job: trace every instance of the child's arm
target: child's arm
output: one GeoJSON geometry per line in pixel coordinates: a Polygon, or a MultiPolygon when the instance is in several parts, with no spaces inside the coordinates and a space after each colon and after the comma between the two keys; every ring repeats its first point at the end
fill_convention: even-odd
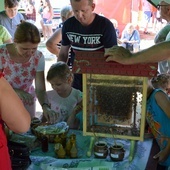
{"type": "Polygon", "coordinates": [[[155,98],[157,102],[157,103],[165,113],[168,117],[169,119],[170,117],[170,101],[168,97],[168,95],[167,95],[162,92],[158,92],[155,94],[155,98]]]}
{"type": "Polygon", "coordinates": [[[166,161],[166,160],[170,154],[170,140],[169,138],[167,146],[152,158],[157,159],[158,157],[159,162],[163,162],[166,161]]]}
{"type": "Polygon", "coordinates": [[[80,112],[82,109],[82,102],[81,102],[77,104],[73,111],[69,116],[67,120],[67,123],[71,129],[77,129],[79,125],[78,119],[77,121],[76,117],[76,114],[80,112]]]}

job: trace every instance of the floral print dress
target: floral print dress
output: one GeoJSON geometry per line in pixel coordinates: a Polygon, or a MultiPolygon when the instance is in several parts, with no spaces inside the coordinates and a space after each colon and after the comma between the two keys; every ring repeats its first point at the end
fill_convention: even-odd
{"type": "MultiPolygon", "coordinates": [[[[1,47],[0,45],[0,69],[2,69],[4,74],[4,76],[13,88],[20,89],[30,94],[35,98],[35,92],[33,84],[33,82],[35,78],[39,61],[40,59],[43,55],[40,51],[37,51],[34,55],[30,57],[29,61],[28,61],[24,63],[18,63],[12,60],[6,47],[6,45],[2,45],[1,47]]],[[[31,107],[26,105],[28,104],[24,103],[25,106],[29,112],[35,112],[35,109],[36,108],[31,108],[33,109],[32,111],[27,107],[31,107]]],[[[36,107],[34,106],[36,105],[32,106],[32,107],[36,107]]],[[[31,113],[34,114],[36,113],[31,113]]],[[[35,104],[35,100],[34,103],[35,104]]]]}

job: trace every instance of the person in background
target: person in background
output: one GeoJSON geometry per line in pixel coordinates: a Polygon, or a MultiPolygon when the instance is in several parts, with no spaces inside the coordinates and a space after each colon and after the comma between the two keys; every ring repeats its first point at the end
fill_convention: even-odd
{"type": "Polygon", "coordinates": [[[62,8],[60,12],[61,21],[63,21],[58,25],[59,26],[55,29],[62,28],[63,25],[66,20],[74,15],[72,9],[71,5],[67,5],[63,7],[62,8]]]}
{"type": "Polygon", "coordinates": [[[157,12],[156,16],[157,20],[156,26],[157,32],[159,31],[163,28],[166,23],[166,21],[165,20],[161,18],[160,14],[160,10],[158,10],[159,6],[157,8],[157,12]]]}
{"type": "Polygon", "coordinates": [[[51,108],[52,109],[59,115],[57,121],[57,122],[66,121],[69,126],[69,128],[78,129],[80,125],[82,130],[82,93],[81,91],[74,88],[72,88],[73,76],[68,66],[65,62],[60,61],[51,66],[47,74],[47,81],[50,82],[51,86],[52,86],[53,90],[47,92],[48,97],[51,108]]]}
{"type": "MultiPolygon", "coordinates": [[[[113,45],[117,45],[117,39],[115,30],[110,20],[93,12],[95,8],[95,3],[91,0],[70,0],[70,1],[74,15],[74,16],[66,20],[63,25],[62,30],[62,43],[60,51],[58,58],[58,61],[62,61],[67,62],[68,58],[68,54],[70,49],[70,47],[75,51],[105,51],[106,48],[109,48],[113,46],[113,45]]],[[[82,75],[80,74],[74,74],[74,76],[73,87],[82,91],[82,75]]],[[[76,57],[74,52],[72,52],[71,57],[72,58],[76,57]]]]}
{"type": "Polygon", "coordinates": [[[60,50],[62,35],[62,26],[65,21],[69,18],[73,16],[73,14],[71,6],[67,5],[69,6],[64,6],[61,10],[60,14],[62,22],[59,27],[59,28],[56,29],[56,30],[51,37],[47,40],[46,45],[47,48],[51,53],[56,55],[57,57],[58,55],[60,50]]]}
{"type": "Polygon", "coordinates": [[[118,23],[117,20],[113,19],[110,19],[111,23],[112,22],[115,29],[117,38],[120,38],[120,32],[118,27],[118,23]]]}
{"type": "Polygon", "coordinates": [[[29,0],[29,1],[26,8],[25,14],[27,19],[26,20],[32,23],[35,23],[36,21],[36,10],[34,4],[29,0]]]}
{"type": "Polygon", "coordinates": [[[0,25],[0,45],[8,43],[12,43],[13,41],[12,42],[12,37],[9,33],[8,31],[4,26],[0,25]]]}
{"type": "Polygon", "coordinates": [[[7,142],[7,138],[5,132],[5,125],[11,130],[16,133],[24,133],[28,131],[30,127],[31,121],[31,120],[30,116],[28,112],[25,108],[23,104],[13,89],[6,80],[3,76],[2,72],[1,74],[0,72],[0,169],[3,170],[12,170],[10,158],[8,150],[7,142]]]}
{"type": "Polygon", "coordinates": [[[44,115],[49,122],[54,123],[57,118],[56,113],[50,109],[50,107],[46,93],[45,81],[44,74],[44,70],[45,62],[43,54],[37,50],[38,45],[40,41],[40,34],[38,28],[33,24],[29,22],[22,22],[17,28],[14,37],[14,42],[10,44],[1,45],[0,48],[1,53],[0,54],[0,71],[3,71],[5,77],[14,89],[22,101],[23,101],[24,105],[29,112],[32,118],[35,117],[35,106],[36,96],[38,100],[42,107],[44,115]],[[35,81],[35,90],[34,88],[33,81],[35,81]]]}
{"type": "Polygon", "coordinates": [[[126,28],[122,31],[122,35],[120,41],[119,41],[121,46],[123,46],[123,47],[128,49],[132,52],[136,52],[135,49],[136,45],[139,49],[140,43],[140,35],[138,30],[136,29],[135,28],[133,24],[132,23],[128,23],[125,27],[126,28]]]}
{"type": "Polygon", "coordinates": [[[157,31],[157,21],[158,23],[157,17],[157,13],[158,11],[156,7],[152,5],[151,7],[152,11],[152,27],[153,33],[156,33],[157,31]]]}
{"type": "Polygon", "coordinates": [[[158,159],[159,164],[160,164],[167,167],[170,166],[170,132],[169,128],[170,122],[170,101],[167,92],[169,91],[170,85],[170,75],[166,74],[161,74],[151,79],[148,88],[147,108],[146,119],[151,131],[155,138],[160,148],[160,152],[153,156],[154,159],[158,159]]]}
{"type": "Polygon", "coordinates": [[[53,34],[52,25],[53,13],[53,9],[51,5],[50,0],[45,0],[44,3],[43,12],[42,10],[43,25],[44,26],[43,29],[44,29],[43,31],[44,41],[46,41],[46,39],[51,38],[49,37],[53,34]]]}
{"type": "Polygon", "coordinates": [[[42,34],[44,37],[45,34],[44,30],[45,30],[43,22],[43,12],[44,4],[44,0],[41,0],[40,3],[38,11],[38,13],[40,16],[40,23],[42,30],[42,34]]]}
{"type": "Polygon", "coordinates": [[[0,25],[3,25],[8,31],[12,37],[13,38],[14,38],[14,34],[16,30],[17,26],[20,22],[22,20],[24,20],[24,18],[22,14],[18,12],[18,10],[19,2],[16,0],[4,0],[4,6],[5,10],[0,12],[0,25]]]}
{"type": "Polygon", "coordinates": [[[146,0],[142,0],[142,7],[144,19],[145,24],[144,22],[145,26],[144,27],[144,34],[150,34],[148,31],[148,29],[149,23],[152,17],[152,7],[150,3],[146,0]]]}

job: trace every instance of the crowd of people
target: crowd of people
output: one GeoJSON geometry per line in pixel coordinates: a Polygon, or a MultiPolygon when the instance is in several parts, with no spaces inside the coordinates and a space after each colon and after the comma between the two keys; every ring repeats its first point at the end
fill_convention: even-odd
{"type": "MultiPolygon", "coordinates": [[[[29,130],[31,119],[36,117],[36,101],[37,99],[42,107],[42,121],[51,123],[52,124],[63,121],[67,122],[70,128],[82,130],[83,119],[82,104],[83,95],[82,84],[82,74],[73,74],[71,69],[74,64],[75,55],[75,51],[100,51],[105,52],[106,62],[115,61],[125,64],[131,64],[151,62],[159,62],[158,76],[149,80],[147,106],[147,114],[146,119],[160,147],[160,152],[153,159],[158,159],[160,164],[166,167],[170,166],[170,143],[168,126],[170,122],[169,107],[170,102],[168,96],[170,86],[169,65],[168,57],[170,53],[169,46],[169,33],[170,29],[169,25],[165,26],[155,37],[155,45],[145,50],[140,51],[140,41],[141,39],[139,31],[133,23],[128,23],[122,33],[120,33],[118,22],[114,19],[109,19],[94,12],[95,8],[95,4],[93,0],[70,0],[70,5],[66,6],[61,9],[61,16],[62,22],[53,34],[52,27],[53,9],[49,0],[41,1],[39,10],[35,8],[35,1],[29,0],[26,7],[25,16],[17,11],[19,4],[18,0],[4,0],[4,11],[0,11],[0,94],[0,142],[4,145],[0,149],[0,158],[0,169],[11,169],[10,161],[7,146],[7,141],[4,132],[4,124],[15,133],[21,133],[29,130]],[[47,73],[47,78],[44,74],[45,68],[45,59],[42,52],[38,50],[38,46],[41,41],[40,33],[35,24],[37,11],[41,16],[41,23],[45,40],[47,39],[46,45],[47,49],[57,57],[57,62],[51,66],[47,73]],[[45,83],[46,79],[50,83],[53,90],[47,92],[45,83]],[[155,124],[159,125],[155,129],[155,124]],[[93,42],[87,40],[93,39],[93,42]]],[[[161,18],[169,22],[170,0],[159,1],[158,5],[161,18]]],[[[143,33],[148,34],[148,23],[151,18],[152,12],[150,12],[148,7],[145,3],[145,10],[143,11],[147,22],[143,33]]]]}

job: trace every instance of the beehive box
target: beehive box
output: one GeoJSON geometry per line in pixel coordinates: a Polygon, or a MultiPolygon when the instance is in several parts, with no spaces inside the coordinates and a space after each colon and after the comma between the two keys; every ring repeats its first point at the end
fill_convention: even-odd
{"type": "Polygon", "coordinates": [[[124,65],[114,62],[105,62],[104,54],[101,52],[75,52],[76,55],[73,70],[74,73],[79,73],[83,74],[83,134],[92,136],[111,137],[126,139],[139,140],[143,140],[144,135],[145,117],[146,106],[147,92],[148,78],[157,75],[157,63],[140,64],[132,65],[124,65]]]}

